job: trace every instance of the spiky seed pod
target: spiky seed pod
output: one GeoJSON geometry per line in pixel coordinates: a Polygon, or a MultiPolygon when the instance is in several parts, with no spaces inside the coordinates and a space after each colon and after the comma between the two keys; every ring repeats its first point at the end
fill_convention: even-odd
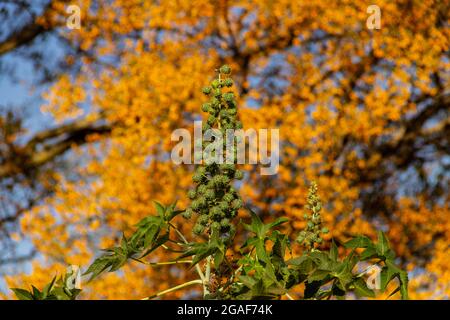
{"type": "Polygon", "coordinates": [[[222,218],[223,212],[219,206],[215,206],[210,209],[211,217],[214,221],[220,220],[221,216],[222,218]]]}
{"type": "Polygon", "coordinates": [[[214,79],[211,83],[212,88],[216,89],[220,87],[220,81],[218,79],[214,79]]]}
{"type": "Polygon", "coordinates": [[[196,195],[196,191],[194,190],[189,190],[188,192],[188,196],[191,200],[195,199],[196,195]]]}
{"type": "Polygon", "coordinates": [[[217,118],[215,116],[211,115],[210,115],[207,120],[207,123],[211,126],[216,122],[217,118]]]}
{"type": "Polygon", "coordinates": [[[197,193],[200,194],[204,194],[208,188],[207,187],[206,185],[199,185],[197,189],[197,193]]]}
{"type": "Polygon", "coordinates": [[[212,106],[209,108],[209,114],[213,116],[216,116],[217,112],[217,109],[212,106]]]}
{"type": "Polygon", "coordinates": [[[235,109],[231,109],[233,108],[229,109],[228,108],[228,112],[229,116],[233,116],[237,114],[237,110],[235,109]]]}
{"type": "Polygon", "coordinates": [[[205,197],[201,196],[199,196],[196,200],[200,201],[199,202],[200,208],[204,208],[207,204],[207,201],[205,197]]]}
{"type": "Polygon", "coordinates": [[[214,231],[212,232],[217,231],[220,229],[220,223],[216,221],[214,221],[211,225],[211,230],[212,230],[214,231]]]}
{"type": "Polygon", "coordinates": [[[232,92],[228,92],[223,95],[223,99],[227,102],[232,102],[234,99],[234,94],[232,92]]]}
{"type": "Polygon", "coordinates": [[[313,215],[313,217],[311,219],[312,222],[317,225],[320,224],[321,220],[321,217],[316,215],[313,215]]]}
{"type": "Polygon", "coordinates": [[[214,97],[210,100],[211,105],[215,108],[219,108],[220,106],[220,100],[218,98],[214,97]]]}
{"type": "Polygon", "coordinates": [[[214,190],[210,189],[207,189],[204,194],[204,195],[207,200],[211,200],[215,198],[215,194],[214,190]]]}
{"type": "Polygon", "coordinates": [[[235,209],[240,209],[243,205],[243,203],[241,199],[236,199],[232,201],[231,206],[235,209]]]}
{"type": "Polygon", "coordinates": [[[234,176],[237,180],[241,180],[243,179],[243,175],[242,171],[238,170],[237,170],[234,175],[234,176]]]}
{"type": "Polygon", "coordinates": [[[321,231],[324,235],[325,234],[329,233],[329,229],[325,227],[324,228],[323,227],[321,231]]]}
{"type": "Polygon", "coordinates": [[[228,101],[226,102],[228,106],[229,109],[236,109],[236,101],[234,100],[230,101],[228,101]]]}
{"type": "Polygon", "coordinates": [[[230,208],[230,207],[229,203],[222,201],[218,204],[218,205],[221,210],[224,211],[225,211],[230,208]]]}
{"type": "Polygon", "coordinates": [[[222,65],[224,66],[220,67],[220,72],[224,74],[230,74],[231,72],[231,67],[228,65],[222,65]]]}
{"type": "Polygon", "coordinates": [[[221,116],[219,117],[225,118],[229,117],[229,114],[227,110],[223,109],[222,109],[219,114],[221,116]]]}
{"type": "Polygon", "coordinates": [[[219,187],[227,185],[230,181],[230,180],[227,176],[223,175],[215,175],[212,180],[215,187],[219,187]]]}
{"type": "Polygon", "coordinates": [[[203,107],[201,108],[203,112],[209,112],[211,107],[211,104],[207,103],[205,103],[201,106],[203,107]]]}
{"type": "Polygon", "coordinates": [[[243,127],[242,123],[239,121],[237,121],[235,127],[237,129],[242,129],[243,127]]]}
{"type": "Polygon", "coordinates": [[[223,200],[227,202],[228,203],[230,203],[235,199],[233,194],[231,193],[227,193],[223,196],[223,200]]]}
{"type": "MultiPolygon", "coordinates": [[[[197,234],[203,233],[206,227],[213,233],[218,231],[220,237],[226,241],[231,241],[235,230],[231,220],[236,216],[238,211],[243,205],[242,201],[239,197],[237,192],[231,185],[233,178],[240,178],[243,172],[237,171],[234,164],[219,164],[203,159],[203,163],[196,171],[193,176],[193,180],[197,185],[195,190],[191,190],[188,194],[192,201],[191,208],[192,213],[197,212],[199,217],[194,228],[197,234]]],[[[206,112],[210,114],[207,120],[203,125],[203,132],[209,129],[214,128],[224,131],[228,129],[233,129],[241,125],[236,119],[236,102],[233,92],[224,92],[222,88],[233,86],[233,81],[227,77],[221,77],[219,74],[219,79],[214,79],[209,86],[204,88],[203,92],[208,95],[212,95],[209,102],[202,104],[202,111],[206,112]]],[[[224,66],[219,70],[222,75],[229,74],[232,69],[228,66],[224,66]]],[[[200,145],[204,148],[211,143],[202,141],[200,145]]],[[[233,139],[233,144],[236,143],[233,139]]]]}
{"type": "Polygon", "coordinates": [[[198,166],[195,172],[195,173],[203,176],[206,174],[206,169],[202,166],[198,166]]]}
{"type": "Polygon", "coordinates": [[[224,85],[227,87],[232,87],[233,83],[233,80],[229,78],[227,78],[226,80],[225,78],[224,85]]]}
{"type": "Polygon", "coordinates": [[[209,95],[211,92],[211,87],[204,87],[202,90],[202,91],[205,95],[209,95]]]}
{"type": "Polygon", "coordinates": [[[194,211],[198,211],[201,207],[200,203],[197,199],[193,201],[192,200],[191,207],[194,211]]]}
{"type": "Polygon", "coordinates": [[[193,233],[197,235],[201,235],[204,231],[205,227],[199,224],[195,224],[193,228],[193,233]]]}
{"type": "Polygon", "coordinates": [[[230,226],[230,220],[227,218],[225,218],[221,220],[220,223],[222,228],[229,228],[230,226]]]}
{"type": "Polygon", "coordinates": [[[301,231],[298,236],[296,240],[297,242],[302,243],[303,243],[306,237],[306,233],[305,231],[301,231]]]}
{"type": "Polygon", "coordinates": [[[232,219],[236,217],[238,213],[238,211],[236,209],[232,209],[228,211],[227,217],[231,218],[232,219]]]}
{"type": "Polygon", "coordinates": [[[202,215],[198,217],[197,223],[201,224],[203,226],[207,226],[209,222],[209,217],[206,215],[202,215]]]}
{"type": "Polygon", "coordinates": [[[192,216],[193,212],[192,208],[187,208],[182,214],[183,218],[188,219],[190,219],[192,216]]]}
{"type": "Polygon", "coordinates": [[[199,183],[203,180],[203,176],[197,173],[196,173],[192,176],[192,180],[197,183],[199,183]]]}
{"type": "Polygon", "coordinates": [[[233,125],[229,123],[224,123],[222,127],[225,129],[233,129],[233,125]]]}

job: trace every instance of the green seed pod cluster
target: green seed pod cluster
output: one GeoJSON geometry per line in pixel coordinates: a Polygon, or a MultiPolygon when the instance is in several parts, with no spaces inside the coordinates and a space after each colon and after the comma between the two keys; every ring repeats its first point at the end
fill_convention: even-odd
{"type": "Polygon", "coordinates": [[[305,213],[303,217],[307,220],[307,224],[305,229],[299,233],[297,240],[302,245],[308,250],[314,249],[315,245],[320,245],[323,241],[321,234],[325,234],[329,232],[327,228],[322,228],[322,221],[320,212],[322,208],[321,200],[317,194],[318,189],[317,184],[313,181],[309,189],[307,200],[307,205],[306,207],[311,214],[305,213]]]}
{"type": "MultiPolygon", "coordinates": [[[[239,180],[243,178],[242,172],[236,169],[235,159],[234,163],[213,163],[206,161],[199,165],[192,177],[196,189],[188,191],[188,196],[192,201],[190,206],[183,214],[184,218],[189,218],[194,214],[198,215],[193,230],[196,235],[218,232],[226,243],[231,243],[235,230],[233,220],[236,216],[243,203],[237,191],[233,188],[232,184],[235,179],[239,180]]],[[[237,114],[235,96],[228,88],[233,87],[233,81],[228,76],[231,72],[231,68],[225,64],[219,70],[219,76],[211,82],[209,86],[203,88],[202,92],[211,99],[200,107],[208,116],[202,128],[204,134],[208,129],[220,129],[225,136],[225,130],[242,128],[242,124],[236,118],[237,114]]],[[[210,142],[203,141],[202,146],[207,146],[210,142]]],[[[226,144],[224,141],[224,157],[225,151],[226,144]]],[[[236,141],[233,141],[235,147],[236,141]]]]}

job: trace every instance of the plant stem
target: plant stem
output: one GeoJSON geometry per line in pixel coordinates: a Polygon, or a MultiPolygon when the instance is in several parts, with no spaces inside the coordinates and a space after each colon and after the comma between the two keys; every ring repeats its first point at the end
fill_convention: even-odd
{"type": "Polygon", "coordinates": [[[288,299],[291,300],[296,300],[294,298],[287,293],[285,294],[288,299]]]}
{"type": "Polygon", "coordinates": [[[192,260],[185,260],[173,261],[161,262],[157,262],[153,263],[144,261],[136,258],[131,258],[134,260],[143,264],[151,266],[159,266],[168,265],[179,264],[188,263],[192,263],[192,260]]]}
{"type": "Polygon", "coordinates": [[[140,300],[149,300],[166,294],[183,288],[191,285],[198,284],[203,284],[203,281],[199,279],[191,281],[190,281],[171,288],[164,290],[153,295],[142,299],[140,300]]]}
{"type": "MultiPolygon", "coordinates": [[[[182,241],[186,244],[188,244],[188,242],[187,240],[184,236],[178,229],[178,228],[171,223],[169,223],[169,224],[174,230],[182,241]]],[[[199,265],[197,264],[196,263],[195,267],[198,274],[201,280],[205,283],[205,277],[199,265]]]]}
{"type": "Polygon", "coordinates": [[[208,295],[210,293],[208,288],[208,284],[210,283],[211,263],[211,256],[208,256],[207,259],[206,267],[205,272],[205,280],[203,285],[204,297],[208,295]]]}

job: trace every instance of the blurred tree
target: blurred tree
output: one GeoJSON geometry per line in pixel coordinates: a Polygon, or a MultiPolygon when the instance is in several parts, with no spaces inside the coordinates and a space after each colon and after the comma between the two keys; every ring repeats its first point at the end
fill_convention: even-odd
{"type": "MultiPolygon", "coordinates": [[[[244,198],[263,215],[289,215],[293,221],[291,228],[301,228],[306,184],[316,178],[327,204],[324,217],[333,237],[341,241],[358,232],[374,236],[376,228],[385,229],[407,268],[414,273],[412,297],[449,297],[450,265],[448,258],[450,240],[449,205],[450,130],[449,115],[449,23],[450,1],[424,0],[374,1],[381,9],[381,30],[366,29],[367,1],[302,1],[266,0],[244,1],[193,1],[89,0],[71,1],[53,0],[31,5],[31,1],[0,1],[0,14],[8,16],[7,22],[15,23],[15,15],[32,10],[31,18],[22,20],[23,25],[3,29],[0,40],[0,55],[30,53],[26,59],[48,62],[45,57],[49,48],[34,43],[50,36],[57,37],[64,50],[63,61],[55,65],[38,64],[36,72],[44,70],[42,79],[51,83],[44,96],[46,102],[41,109],[54,114],[55,126],[23,140],[24,129],[17,118],[7,113],[1,118],[0,167],[2,195],[20,206],[8,205],[0,221],[7,242],[16,237],[30,239],[41,259],[34,261],[32,276],[20,275],[7,279],[13,287],[24,280],[39,284],[46,281],[49,268],[61,268],[68,264],[87,264],[97,252],[92,248],[109,246],[121,233],[149,213],[152,198],[168,203],[179,197],[183,206],[185,189],[189,187],[189,166],[177,166],[168,161],[171,149],[170,132],[177,127],[192,128],[192,121],[199,117],[198,107],[204,100],[199,89],[209,81],[203,77],[212,69],[226,62],[232,66],[245,128],[280,128],[282,143],[280,170],[276,176],[260,176],[258,167],[250,166],[242,188],[244,198]],[[65,28],[65,7],[69,2],[81,6],[81,30],[65,28]],[[14,223],[21,224],[15,237],[9,233],[14,223]],[[26,203],[15,188],[29,192],[26,203]]],[[[125,268],[123,275],[109,275],[93,283],[85,297],[110,298],[137,298],[172,285],[179,271],[163,273],[133,266],[125,268]]]]}

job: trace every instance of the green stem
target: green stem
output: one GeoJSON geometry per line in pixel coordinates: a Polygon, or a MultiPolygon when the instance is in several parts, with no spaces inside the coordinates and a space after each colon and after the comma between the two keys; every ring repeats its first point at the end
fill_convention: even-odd
{"type": "Polygon", "coordinates": [[[144,261],[136,258],[131,258],[134,260],[143,264],[151,266],[157,266],[170,265],[188,263],[192,263],[192,260],[183,260],[175,261],[159,262],[153,263],[144,261]]]}
{"type": "Polygon", "coordinates": [[[196,280],[190,281],[171,288],[165,290],[157,293],[151,296],[141,299],[142,300],[150,300],[154,298],[162,296],[166,294],[183,288],[191,285],[198,284],[203,284],[203,281],[198,279],[196,280]]]}
{"type": "MultiPolygon", "coordinates": [[[[186,238],[184,236],[178,229],[178,228],[171,223],[169,223],[170,227],[172,227],[182,241],[186,244],[188,244],[188,242],[186,238]]],[[[199,265],[197,264],[196,263],[195,267],[198,274],[200,278],[203,282],[203,285],[205,285],[205,277],[199,265]]]]}

